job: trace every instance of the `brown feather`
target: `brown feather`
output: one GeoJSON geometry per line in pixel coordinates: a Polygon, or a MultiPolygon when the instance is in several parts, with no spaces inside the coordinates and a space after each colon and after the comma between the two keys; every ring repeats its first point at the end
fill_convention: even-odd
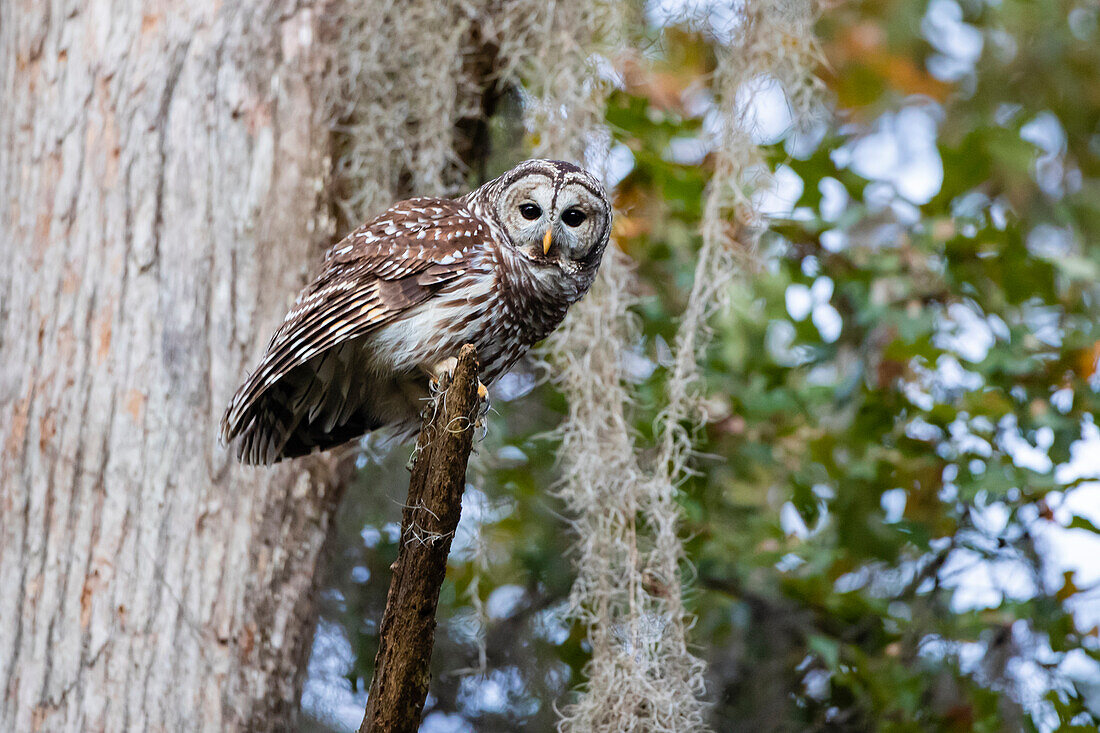
{"type": "MultiPolygon", "coordinates": [[[[488,230],[469,215],[461,203],[443,199],[414,199],[397,205],[348,235],[328,252],[321,274],[300,293],[286,320],[273,335],[261,363],[236,393],[222,421],[223,440],[231,441],[250,425],[249,416],[267,391],[288,373],[336,345],[361,337],[394,320],[457,278],[469,266],[467,253],[484,246],[488,230]],[[433,236],[436,231],[455,231],[471,231],[472,236],[455,238],[433,236]]],[[[347,411],[333,402],[331,419],[334,424],[347,411]]],[[[328,397],[306,417],[312,422],[318,410],[329,405],[328,397]]],[[[274,426],[282,430],[293,428],[285,420],[274,426]]]]}
{"type": "Polygon", "coordinates": [[[338,445],[382,427],[405,436],[415,433],[417,415],[428,396],[426,371],[470,341],[478,347],[482,381],[490,384],[560,323],[570,305],[582,296],[591,284],[610,233],[611,209],[599,184],[580,168],[560,161],[527,161],[458,200],[418,198],[400,202],[347,236],[325,255],[320,273],[299,295],[289,313],[269,341],[260,363],[236,392],[222,420],[222,437],[237,444],[238,455],[245,463],[270,463],[338,445]],[[526,176],[556,187],[578,184],[596,199],[601,228],[591,234],[589,247],[559,265],[524,256],[505,229],[497,209],[503,193],[526,176]]]}

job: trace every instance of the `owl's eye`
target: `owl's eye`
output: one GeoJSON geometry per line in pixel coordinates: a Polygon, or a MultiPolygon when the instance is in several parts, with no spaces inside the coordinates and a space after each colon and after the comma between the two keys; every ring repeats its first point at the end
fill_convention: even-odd
{"type": "Polygon", "coordinates": [[[586,220],[587,216],[584,212],[576,208],[568,208],[561,215],[562,222],[571,227],[577,227],[586,220]]]}
{"type": "Polygon", "coordinates": [[[532,203],[523,203],[519,208],[521,215],[528,220],[536,220],[541,216],[542,212],[541,208],[537,205],[532,203]]]}

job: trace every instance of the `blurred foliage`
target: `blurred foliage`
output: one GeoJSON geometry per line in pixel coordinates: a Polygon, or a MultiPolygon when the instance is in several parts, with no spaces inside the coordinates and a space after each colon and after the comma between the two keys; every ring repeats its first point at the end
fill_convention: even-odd
{"type": "MultiPolygon", "coordinates": [[[[686,572],[694,642],[707,660],[715,730],[924,731],[1095,730],[1100,712],[1100,678],[1084,685],[1059,671],[1066,654],[1084,655],[1099,670],[1098,633],[1073,614],[1098,593],[1057,569],[1041,536],[1049,524],[1097,535],[1092,519],[1057,511],[1075,485],[1054,477],[1100,406],[1100,313],[1100,5],[1059,0],[886,0],[830,5],[819,24],[834,115],[819,125],[766,141],[769,163],[797,176],[802,187],[791,213],[775,220],[715,325],[717,337],[705,368],[712,420],[700,437],[695,476],[684,486],[681,499],[691,572],[686,572]],[[862,177],[851,163],[859,145],[880,132],[881,121],[908,109],[933,119],[942,183],[928,201],[905,201],[886,176],[862,177]],[[1007,580],[982,602],[966,601],[975,574],[1007,580]]],[[[583,633],[563,615],[572,576],[569,527],[550,491],[555,478],[553,430],[564,401],[529,370],[499,388],[487,437],[482,441],[442,602],[428,715],[441,730],[552,731],[558,706],[579,683],[586,654],[583,633]]],[[[714,62],[709,33],[675,27],[647,30],[646,51],[623,62],[624,87],[611,99],[606,121],[635,164],[617,187],[617,241],[637,263],[645,342],[638,347],[639,370],[637,431],[646,436],[661,402],[667,347],[690,286],[703,190],[708,180],[705,104],[696,104],[714,62]]],[[[382,464],[365,466],[341,516],[321,615],[342,625],[356,656],[347,680],[358,690],[369,681],[406,477],[401,450],[382,464]]]]}

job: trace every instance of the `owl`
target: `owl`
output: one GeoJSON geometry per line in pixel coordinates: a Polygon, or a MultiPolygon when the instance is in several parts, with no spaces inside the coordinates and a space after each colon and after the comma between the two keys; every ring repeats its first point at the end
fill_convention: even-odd
{"type": "Polygon", "coordinates": [[[349,234],[326,254],[319,274],[302,292],[269,343],[260,363],[234,395],[221,422],[222,439],[235,446],[239,460],[249,464],[267,464],[333,447],[380,429],[405,438],[415,433],[433,379],[452,366],[459,348],[467,342],[476,345],[481,365],[480,380],[489,386],[561,323],[567,311],[591,286],[610,236],[612,211],[603,187],[592,175],[569,162],[530,159],[460,198],[415,198],[400,202],[349,234]]]}

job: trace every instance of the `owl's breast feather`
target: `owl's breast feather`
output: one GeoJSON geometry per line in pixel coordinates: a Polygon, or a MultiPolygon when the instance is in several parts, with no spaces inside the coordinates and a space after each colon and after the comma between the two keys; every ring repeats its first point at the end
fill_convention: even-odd
{"type": "Polygon", "coordinates": [[[454,355],[464,343],[476,344],[482,365],[482,381],[489,384],[515,364],[533,345],[547,336],[561,323],[570,305],[581,297],[586,289],[583,283],[555,266],[534,264],[520,255],[501,247],[470,268],[466,276],[367,337],[366,348],[370,368],[380,372],[411,372],[454,355]]]}
{"type": "Polygon", "coordinates": [[[372,366],[381,371],[400,372],[411,371],[437,362],[454,354],[464,343],[472,342],[480,347],[479,337],[486,329],[485,319],[490,316],[493,284],[491,276],[471,271],[470,275],[453,287],[447,288],[426,301],[412,308],[400,318],[382,327],[367,337],[367,346],[372,366]]]}

